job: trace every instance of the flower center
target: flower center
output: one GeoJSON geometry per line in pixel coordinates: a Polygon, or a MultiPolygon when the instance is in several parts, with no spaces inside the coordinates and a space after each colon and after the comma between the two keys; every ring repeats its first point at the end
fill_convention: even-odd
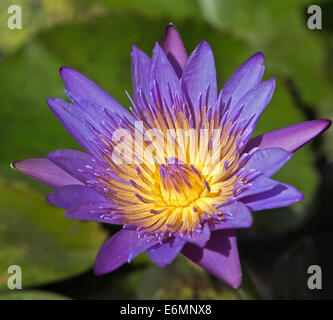
{"type": "Polygon", "coordinates": [[[173,164],[160,165],[159,174],[161,182],[160,189],[162,199],[164,200],[167,206],[174,207],[186,207],[198,199],[199,199],[202,192],[205,187],[204,183],[201,176],[193,166],[189,167],[185,164],[180,164],[177,163],[173,164]]]}

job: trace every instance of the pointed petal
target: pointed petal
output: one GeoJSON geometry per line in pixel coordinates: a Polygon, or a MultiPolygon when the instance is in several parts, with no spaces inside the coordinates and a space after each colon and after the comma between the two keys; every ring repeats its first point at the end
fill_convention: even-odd
{"type": "Polygon", "coordinates": [[[264,134],[253,138],[250,140],[245,150],[250,150],[254,147],[259,147],[260,149],[273,148],[281,148],[292,153],[320,134],[329,128],[331,124],[331,120],[325,119],[320,119],[296,124],[273,131],[264,134]]]}
{"type": "Polygon", "coordinates": [[[136,231],[128,230],[122,230],[119,231],[103,244],[97,255],[94,267],[94,273],[97,275],[101,275],[112,271],[116,269],[126,262],[129,262],[135,257],[151,247],[151,246],[155,245],[156,242],[148,238],[142,239],[138,239],[138,235],[136,231]]]}
{"type": "Polygon", "coordinates": [[[241,283],[242,276],[238,252],[235,231],[231,229],[232,230],[220,230],[212,232],[211,238],[203,249],[188,243],[183,247],[182,254],[206,270],[220,280],[233,288],[238,288],[241,283]]]}
{"type": "Polygon", "coordinates": [[[172,105],[172,101],[170,97],[170,89],[172,94],[179,94],[180,84],[179,79],[174,69],[171,64],[166,55],[158,43],[156,43],[154,48],[151,62],[149,75],[150,77],[150,89],[153,91],[155,81],[158,87],[161,97],[165,99],[168,105],[168,106],[172,105]]]}
{"type": "Polygon", "coordinates": [[[232,110],[228,118],[231,122],[237,116],[237,121],[245,121],[252,118],[249,126],[252,127],[252,132],[260,116],[270,101],[274,91],[275,87],[275,79],[272,78],[261,83],[256,87],[247,92],[238,102],[232,110]],[[243,110],[239,113],[241,109],[243,110]]]}
{"type": "Polygon", "coordinates": [[[85,184],[87,184],[87,181],[91,180],[92,178],[91,174],[89,174],[91,170],[96,173],[104,172],[104,169],[93,157],[86,153],[80,151],[68,149],[60,149],[52,152],[47,155],[48,159],[74,177],[85,184]]]}
{"type": "Polygon", "coordinates": [[[215,225],[212,230],[232,229],[243,228],[247,228],[251,226],[252,224],[252,217],[251,213],[248,209],[242,202],[238,201],[234,202],[234,203],[224,206],[220,208],[220,211],[229,215],[228,219],[227,220],[215,225]]]}
{"type": "Polygon", "coordinates": [[[263,65],[264,59],[264,55],[259,52],[252,56],[239,67],[229,79],[224,86],[221,93],[222,101],[226,104],[230,103],[229,108],[233,108],[246,93],[250,90],[258,86],[262,78],[264,72],[265,66],[263,65]]]}
{"type": "Polygon", "coordinates": [[[149,80],[149,72],[151,60],[148,55],[141,50],[135,46],[133,46],[131,54],[132,63],[131,65],[132,79],[133,93],[134,99],[138,104],[140,100],[140,89],[147,100],[150,102],[150,96],[149,91],[150,93],[149,80]]]}
{"type": "Polygon", "coordinates": [[[176,257],[182,249],[185,243],[184,239],[176,238],[175,237],[174,241],[169,241],[162,244],[157,244],[147,250],[147,254],[151,261],[160,267],[164,267],[172,262],[176,257]]]}
{"type": "Polygon", "coordinates": [[[279,169],[283,167],[286,163],[292,156],[292,153],[291,153],[279,148],[270,148],[265,150],[260,149],[253,154],[252,156],[244,166],[243,168],[247,170],[254,169],[261,172],[266,176],[269,177],[276,173],[279,169]]]}
{"type": "Polygon", "coordinates": [[[250,210],[254,211],[258,211],[260,210],[276,208],[288,206],[294,203],[303,199],[303,194],[294,187],[280,182],[277,186],[270,190],[262,193],[257,194],[242,198],[241,201],[248,206],[250,210]]]}
{"type": "Polygon", "coordinates": [[[94,202],[108,202],[109,200],[99,193],[93,189],[89,187],[82,185],[68,185],[56,189],[47,196],[47,200],[53,205],[64,209],[68,209],[80,203],[93,201],[94,202]]]}
{"type": "Polygon", "coordinates": [[[69,174],[46,158],[32,158],[13,162],[11,165],[13,168],[34,179],[39,181],[53,188],[61,187],[66,185],[70,185],[77,184],[77,185],[82,184],[80,181],[73,177],[69,174]]]}
{"type": "Polygon", "coordinates": [[[215,106],[217,98],[217,91],[216,74],[214,58],[212,50],[208,43],[202,40],[189,57],[185,65],[181,79],[182,84],[182,88],[191,100],[194,110],[199,111],[199,97],[201,94],[204,100],[208,88],[209,88],[208,103],[209,106],[215,106]]]}
{"type": "Polygon", "coordinates": [[[48,98],[46,101],[52,111],[64,127],[70,134],[81,146],[84,149],[91,154],[98,154],[99,152],[97,145],[92,142],[96,137],[91,130],[87,125],[82,119],[78,117],[77,112],[79,110],[75,110],[75,105],[67,102],[59,98],[48,98]]]}
{"type": "Polygon", "coordinates": [[[184,45],[176,27],[172,24],[168,24],[166,27],[163,42],[162,47],[178,76],[180,77],[183,69],[188,57],[184,45]]]}
{"type": "Polygon", "coordinates": [[[112,97],[95,83],[91,80],[79,72],[71,68],[65,67],[60,68],[60,74],[65,86],[67,90],[75,95],[99,105],[102,106],[110,111],[126,116],[130,113],[120,104],[112,97]]]}

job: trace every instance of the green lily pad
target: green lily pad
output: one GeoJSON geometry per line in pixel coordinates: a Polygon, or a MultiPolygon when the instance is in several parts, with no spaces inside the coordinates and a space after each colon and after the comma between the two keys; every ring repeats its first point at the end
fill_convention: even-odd
{"type": "Polygon", "coordinates": [[[34,286],[64,279],[83,272],[92,266],[99,247],[105,239],[105,234],[99,224],[71,220],[63,217],[64,211],[47,203],[43,196],[25,185],[17,182],[10,182],[1,178],[0,186],[0,290],[7,290],[7,282],[10,275],[7,273],[9,265],[20,265],[22,272],[22,285],[23,289],[34,286]]]}

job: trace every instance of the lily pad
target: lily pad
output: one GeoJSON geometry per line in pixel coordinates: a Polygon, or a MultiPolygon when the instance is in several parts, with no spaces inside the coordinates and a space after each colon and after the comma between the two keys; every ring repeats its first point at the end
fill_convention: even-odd
{"type": "Polygon", "coordinates": [[[105,239],[105,234],[100,226],[95,223],[89,223],[63,218],[63,211],[47,203],[43,196],[20,182],[10,182],[1,178],[0,186],[0,290],[6,290],[9,276],[7,272],[10,265],[20,265],[22,272],[22,285],[23,289],[33,286],[52,282],[70,277],[83,272],[92,266],[98,249],[105,239]]]}

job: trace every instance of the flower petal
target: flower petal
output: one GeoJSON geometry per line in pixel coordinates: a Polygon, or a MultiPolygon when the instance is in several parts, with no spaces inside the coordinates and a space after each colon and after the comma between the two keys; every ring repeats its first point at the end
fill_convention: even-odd
{"type": "Polygon", "coordinates": [[[149,71],[151,60],[148,55],[141,50],[135,46],[133,46],[131,54],[132,63],[131,66],[132,78],[133,94],[135,102],[138,104],[140,103],[140,92],[141,90],[145,97],[150,103],[150,96],[149,91],[150,93],[149,80],[149,71]]]}
{"type": "Polygon", "coordinates": [[[69,174],[46,158],[32,158],[13,162],[11,166],[15,169],[30,177],[39,181],[53,188],[61,187],[67,185],[71,185],[75,184],[78,185],[82,184],[81,182],[69,174]]]}
{"type": "Polygon", "coordinates": [[[105,108],[112,112],[114,112],[121,115],[128,116],[129,112],[111,96],[91,80],[79,72],[71,68],[67,67],[62,67],[60,70],[60,74],[65,86],[67,90],[75,95],[92,102],[105,108]]]}
{"type": "Polygon", "coordinates": [[[217,98],[217,91],[216,74],[214,56],[211,48],[206,41],[201,41],[186,62],[181,79],[182,87],[183,91],[187,94],[190,99],[195,110],[199,111],[199,100],[200,94],[205,101],[208,87],[209,89],[207,105],[211,106],[215,106],[217,98]]]}
{"type": "Polygon", "coordinates": [[[164,267],[172,262],[176,257],[182,249],[185,243],[184,239],[176,238],[172,241],[168,241],[162,244],[157,244],[147,250],[147,254],[151,261],[160,267],[164,267]]]}
{"type": "Polygon", "coordinates": [[[91,170],[96,173],[104,172],[104,169],[93,157],[86,153],[80,151],[68,149],[60,149],[52,152],[47,155],[48,159],[74,177],[85,184],[92,179],[90,172],[91,170]]]}
{"type": "Polygon", "coordinates": [[[71,135],[81,146],[84,149],[91,154],[99,154],[99,150],[96,144],[92,142],[96,137],[96,136],[87,125],[87,123],[83,121],[81,117],[79,118],[75,109],[75,105],[67,102],[59,98],[48,98],[46,101],[52,111],[64,127],[71,135]]]}
{"type": "Polygon", "coordinates": [[[250,150],[254,147],[259,147],[260,149],[273,148],[281,148],[292,153],[320,134],[330,127],[332,121],[327,119],[320,119],[296,124],[273,131],[264,134],[253,138],[250,140],[245,149],[246,151],[250,150]]]}
{"type": "Polygon", "coordinates": [[[223,88],[221,92],[221,97],[224,105],[227,105],[230,100],[229,108],[233,108],[246,93],[250,90],[258,86],[262,78],[265,68],[263,64],[264,60],[264,55],[259,52],[252,56],[239,67],[233,74],[226,83],[223,88]]]}
{"type": "Polygon", "coordinates": [[[172,101],[170,95],[170,89],[173,96],[179,94],[180,84],[179,79],[174,69],[166,55],[158,43],[156,43],[154,48],[152,57],[151,62],[149,75],[150,87],[151,91],[154,92],[155,83],[157,84],[159,92],[161,98],[165,100],[168,106],[172,106],[172,101]]]}
{"type": "Polygon", "coordinates": [[[47,196],[47,200],[53,205],[64,209],[68,209],[80,203],[93,201],[96,202],[108,202],[109,200],[99,193],[93,189],[89,187],[82,185],[68,185],[56,189],[47,196]]]}
{"type": "Polygon", "coordinates": [[[138,239],[138,235],[136,231],[128,230],[124,230],[119,231],[103,244],[97,255],[94,267],[94,273],[97,275],[101,275],[113,271],[126,262],[129,262],[135,257],[151,247],[156,244],[156,241],[152,240],[149,238],[142,239],[138,239]]]}
{"type": "Polygon", "coordinates": [[[220,230],[212,232],[211,238],[203,249],[189,243],[184,246],[182,253],[188,258],[228,285],[234,288],[238,288],[241,283],[242,276],[238,252],[236,238],[235,230],[231,229],[229,230],[220,230]]]}
{"type": "Polygon", "coordinates": [[[162,47],[178,76],[181,77],[182,71],[187,60],[188,56],[181,38],[177,30],[173,24],[168,24],[165,30],[165,32],[162,47]]]}
{"type": "Polygon", "coordinates": [[[294,187],[280,182],[277,186],[272,189],[262,193],[257,194],[242,198],[241,201],[249,207],[253,211],[258,211],[260,210],[276,208],[288,206],[294,203],[303,199],[303,194],[294,187]]]}
{"type": "Polygon", "coordinates": [[[247,228],[251,226],[252,224],[252,217],[251,213],[248,209],[242,202],[238,201],[234,202],[234,203],[224,206],[220,208],[220,211],[229,215],[229,219],[218,224],[215,224],[212,230],[232,229],[243,228],[247,228]]]}
{"type": "Polygon", "coordinates": [[[275,87],[275,79],[272,78],[261,83],[256,87],[248,91],[238,102],[233,109],[230,109],[230,115],[228,118],[231,122],[235,117],[235,120],[240,121],[245,121],[251,119],[249,126],[253,131],[256,124],[260,116],[270,101],[274,91],[275,87]]]}
{"type": "Polygon", "coordinates": [[[184,236],[184,238],[186,241],[196,245],[200,247],[204,247],[209,239],[210,239],[211,233],[208,224],[205,224],[204,228],[203,228],[202,232],[193,232],[192,235],[185,238],[184,236]]]}
{"type": "Polygon", "coordinates": [[[286,163],[292,156],[292,153],[286,151],[280,148],[270,148],[265,150],[260,149],[254,153],[248,161],[243,168],[246,169],[254,169],[261,172],[266,176],[269,177],[276,173],[279,169],[283,167],[286,163]]]}
{"type": "Polygon", "coordinates": [[[113,224],[122,224],[122,220],[121,217],[112,215],[113,206],[114,206],[113,202],[107,199],[100,201],[93,201],[79,202],[69,208],[66,212],[64,216],[67,218],[79,220],[90,221],[113,224]]]}

